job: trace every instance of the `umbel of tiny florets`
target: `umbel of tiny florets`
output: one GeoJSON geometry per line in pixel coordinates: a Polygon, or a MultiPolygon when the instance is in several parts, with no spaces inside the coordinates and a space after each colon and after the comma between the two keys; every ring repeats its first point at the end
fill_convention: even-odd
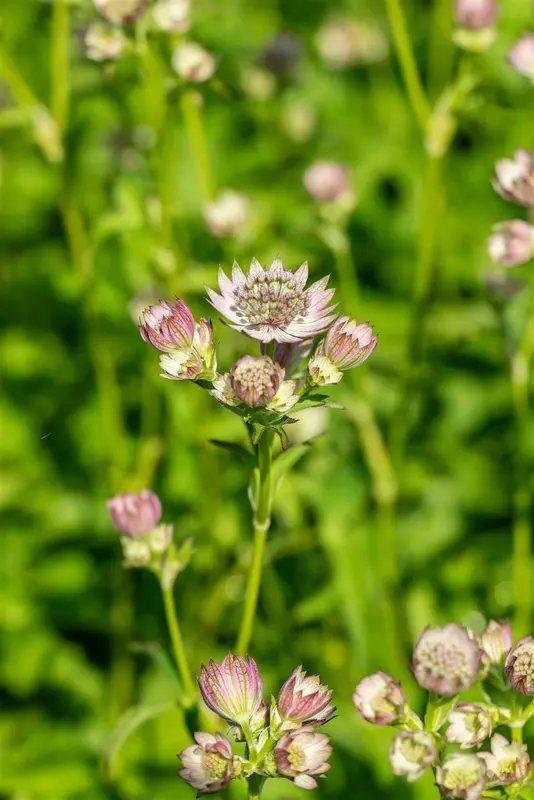
{"type": "Polygon", "coordinates": [[[505,670],[507,677],[515,691],[527,695],[534,695],[534,636],[530,635],[520,640],[508,654],[505,663],[505,670]]]}
{"type": "Polygon", "coordinates": [[[329,742],[328,736],[316,732],[314,726],[305,726],[290,732],[283,736],[277,744],[274,751],[276,762],[280,775],[292,779],[295,784],[301,788],[310,790],[316,788],[318,784],[313,776],[320,776],[329,770],[331,766],[327,763],[332,751],[332,747],[329,742]]]}
{"type": "Polygon", "coordinates": [[[519,149],[515,152],[513,159],[503,159],[496,162],[495,166],[496,178],[493,183],[495,189],[504,199],[529,207],[534,206],[534,151],[519,149]]]}
{"type": "Polygon", "coordinates": [[[469,754],[454,754],[447,758],[436,770],[436,782],[440,789],[442,796],[446,798],[464,798],[464,800],[478,800],[482,795],[486,782],[486,768],[483,761],[479,755],[469,754]]]}
{"type": "Polygon", "coordinates": [[[398,683],[389,675],[381,670],[374,674],[366,677],[359,683],[353,694],[353,700],[356,710],[363,719],[371,723],[379,725],[393,725],[401,719],[407,705],[406,695],[398,683]]]}
{"type": "Polygon", "coordinates": [[[442,628],[427,627],[420,635],[414,648],[412,668],[416,680],[422,687],[441,695],[452,696],[473,686],[480,676],[482,661],[482,650],[466,629],[453,623],[442,628]]]}
{"type": "Polygon", "coordinates": [[[275,736],[287,731],[297,728],[304,724],[318,725],[326,723],[332,718],[336,710],[331,701],[332,691],[325,685],[321,684],[319,676],[307,676],[300,665],[285,683],[280,691],[278,701],[272,701],[270,719],[271,731],[275,736]]]}

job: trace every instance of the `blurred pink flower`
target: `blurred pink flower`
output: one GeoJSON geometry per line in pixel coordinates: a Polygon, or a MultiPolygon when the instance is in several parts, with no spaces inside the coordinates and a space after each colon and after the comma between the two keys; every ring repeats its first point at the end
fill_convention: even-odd
{"type": "Polygon", "coordinates": [[[131,536],[151,531],[160,521],[162,514],[161,502],[155,493],[146,489],[138,494],[131,493],[116,496],[108,501],[107,506],[114,525],[119,532],[131,536]]]}
{"type": "Polygon", "coordinates": [[[416,643],[413,654],[412,671],[419,685],[428,690],[444,696],[452,696],[473,686],[479,678],[482,662],[482,650],[466,629],[456,624],[449,624],[442,628],[428,627],[421,633],[416,643]]]}
{"type": "Polygon", "coordinates": [[[246,659],[238,655],[228,653],[220,665],[211,659],[207,667],[202,666],[199,681],[200,688],[204,701],[209,708],[221,717],[232,723],[239,725],[248,725],[262,704],[263,698],[263,681],[260,676],[256,663],[251,657],[246,659]]]}
{"type": "Polygon", "coordinates": [[[407,698],[400,685],[388,674],[382,671],[378,671],[360,681],[353,694],[353,701],[357,712],[365,721],[378,725],[390,725],[395,723],[403,714],[407,704],[407,698]]]}
{"type": "Polygon", "coordinates": [[[185,748],[178,757],[181,761],[182,767],[180,777],[201,794],[217,792],[226,787],[232,779],[233,771],[233,755],[230,741],[224,736],[218,733],[214,735],[203,732],[197,732],[194,736],[196,743],[185,748]]]}

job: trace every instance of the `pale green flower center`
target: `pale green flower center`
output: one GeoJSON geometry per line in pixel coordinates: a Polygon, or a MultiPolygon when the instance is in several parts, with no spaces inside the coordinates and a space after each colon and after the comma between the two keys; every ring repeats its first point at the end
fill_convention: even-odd
{"type": "Polygon", "coordinates": [[[422,667],[426,669],[433,674],[448,679],[452,677],[459,679],[462,683],[470,681],[472,673],[467,655],[462,649],[453,646],[449,643],[446,644],[433,642],[426,647],[421,647],[418,655],[418,659],[422,667]]]}
{"type": "Polygon", "coordinates": [[[302,772],[306,765],[306,759],[303,750],[299,747],[297,743],[294,742],[289,745],[288,750],[288,760],[292,768],[296,772],[302,772]]]}
{"type": "Polygon", "coordinates": [[[525,679],[526,686],[529,691],[534,690],[534,651],[525,648],[524,650],[520,651],[515,660],[513,668],[515,676],[525,679]]]}
{"type": "Polygon", "coordinates": [[[236,289],[234,311],[245,323],[254,324],[268,324],[277,325],[288,324],[297,318],[305,314],[309,306],[309,297],[296,287],[292,274],[287,272],[287,277],[268,278],[264,275],[249,277],[245,283],[236,289]]]}
{"type": "Polygon", "coordinates": [[[248,361],[242,364],[238,364],[233,375],[234,382],[237,383],[243,392],[253,391],[257,392],[260,396],[272,394],[274,390],[276,375],[271,365],[266,361],[259,359],[255,361],[248,361]]]}
{"type": "Polygon", "coordinates": [[[401,746],[401,750],[402,754],[407,761],[418,764],[422,763],[425,759],[428,753],[428,749],[426,745],[418,742],[411,738],[402,739],[401,746]]]}
{"type": "Polygon", "coordinates": [[[219,780],[225,777],[227,768],[227,761],[224,757],[217,753],[211,752],[207,752],[204,757],[204,765],[206,772],[209,776],[210,780],[219,780]]]}
{"type": "Polygon", "coordinates": [[[455,766],[446,771],[444,783],[445,788],[451,790],[468,788],[474,785],[480,780],[481,774],[480,769],[475,765],[467,765],[455,766]]]}

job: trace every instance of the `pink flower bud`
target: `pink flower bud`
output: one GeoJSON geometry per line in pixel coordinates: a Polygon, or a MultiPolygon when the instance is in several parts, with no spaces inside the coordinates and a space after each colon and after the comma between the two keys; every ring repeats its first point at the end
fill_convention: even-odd
{"type": "Polygon", "coordinates": [[[456,0],[455,5],[455,14],[457,24],[463,27],[475,30],[492,26],[496,21],[498,10],[496,0],[456,0]]]}
{"type": "Polygon", "coordinates": [[[486,784],[486,769],[481,755],[469,754],[455,754],[445,759],[442,765],[437,767],[436,774],[436,781],[443,798],[460,798],[464,800],[477,800],[481,798],[486,784]]]}
{"type": "Polygon", "coordinates": [[[394,775],[405,776],[409,783],[419,779],[429,766],[436,760],[437,756],[433,738],[429,733],[422,731],[404,731],[396,736],[390,748],[390,764],[394,775]]]}
{"type": "Polygon", "coordinates": [[[135,22],[144,12],[146,5],[146,0],[93,0],[95,9],[106,19],[110,22],[117,25],[123,25],[135,22]]]}
{"type": "Polygon", "coordinates": [[[216,66],[214,56],[198,43],[186,41],[179,45],[174,51],[172,58],[172,66],[176,73],[184,80],[194,83],[203,83],[209,80],[213,76],[216,66]]]}
{"type": "Polygon", "coordinates": [[[340,370],[355,368],[369,357],[377,345],[378,339],[373,334],[372,326],[368,323],[357,324],[356,321],[347,316],[342,316],[336,320],[328,331],[322,345],[321,353],[325,356],[340,370]]]}
{"type": "Polygon", "coordinates": [[[530,635],[522,638],[508,654],[505,663],[505,670],[507,677],[515,691],[527,695],[534,695],[534,636],[530,635]]]}
{"type": "Polygon", "coordinates": [[[222,238],[239,235],[244,229],[249,219],[250,214],[249,203],[246,197],[242,194],[234,191],[227,190],[222,192],[214,201],[207,204],[204,209],[204,219],[209,230],[215,237],[222,238]]]}
{"type": "Polygon", "coordinates": [[[276,364],[267,356],[256,356],[246,355],[237,361],[230,371],[230,383],[235,395],[239,401],[250,407],[260,407],[265,406],[273,400],[284,377],[284,373],[280,366],[276,364]]]}
{"type": "Polygon", "coordinates": [[[331,701],[332,691],[325,685],[321,684],[319,676],[307,676],[300,665],[284,684],[280,691],[277,703],[273,703],[271,714],[271,729],[276,733],[299,727],[305,723],[323,724],[332,718],[336,710],[331,701]]]}
{"type": "Polygon", "coordinates": [[[189,0],[157,0],[153,8],[152,13],[153,19],[156,26],[159,30],[175,33],[186,33],[190,27],[190,4],[189,0]]]}
{"type": "Polygon", "coordinates": [[[515,152],[513,159],[502,159],[495,163],[496,178],[493,182],[494,189],[505,199],[527,206],[534,206],[534,151],[519,149],[515,152]]]}
{"type": "Polygon", "coordinates": [[[277,767],[280,775],[291,779],[298,787],[309,790],[316,788],[318,784],[313,776],[322,775],[330,769],[330,765],[327,763],[333,749],[327,736],[316,732],[312,726],[304,726],[283,736],[277,744],[274,751],[277,767]]]}
{"type": "Polygon", "coordinates": [[[457,743],[464,749],[480,746],[485,739],[489,737],[498,721],[499,713],[495,708],[478,703],[463,703],[455,706],[449,714],[448,719],[450,724],[446,732],[446,737],[449,742],[457,743]]]}
{"type": "Polygon", "coordinates": [[[511,267],[526,263],[534,256],[534,228],[523,220],[511,220],[494,226],[493,233],[488,242],[488,249],[490,256],[495,262],[507,267],[511,267]]]}
{"type": "Polygon", "coordinates": [[[381,670],[374,674],[366,677],[359,683],[353,694],[353,701],[357,712],[365,721],[378,725],[391,725],[397,722],[404,713],[407,703],[406,695],[399,684],[388,674],[381,670]]]}
{"type": "Polygon", "coordinates": [[[176,302],[163,301],[144,310],[141,315],[139,323],[139,328],[142,338],[156,348],[163,351],[167,351],[177,348],[186,348],[192,344],[195,331],[195,320],[188,306],[180,299],[176,297],[176,302]]]}
{"type": "Polygon", "coordinates": [[[428,690],[444,696],[452,696],[473,686],[479,678],[482,664],[482,650],[465,629],[455,624],[449,624],[442,628],[427,627],[420,635],[414,648],[412,670],[419,685],[428,690]]]}
{"type": "Polygon", "coordinates": [[[220,666],[211,659],[207,668],[202,666],[199,681],[200,688],[204,701],[209,708],[221,717],[233,724],[250,726],[251,719],[254,718],[263,701],[263,683],[256,664],[251,657],[246,659],[238,655],[228,653],[220,666]]]}
{"type": "Polygon", "coordinates": [[[508,54],[508,61],[515,70],[522,75],[534,81],[534,33],[530,32],[521,37],[512,47],[508,54]]]}
{"type": "Polygon", "coordinates": [[[213,793],[224,789],[233,778],[234,762],[231,744],[227,738],[219,733],[213,735],[209,733],[199,732],[194,735],[196,744],[186,747],[178,757],[181,761],[182,767],[180,777],[200,793],[213,793]]]}
{"type": "Polygon", "coordinates": [[[531,766],[528,750],[526,745],[515,742],[510,743],[505,737],[496,733],[491,739],[491,753],[480,753],[480,757],[485,761],[488,780],[504,784],[518,783],[526,779],[530,772],[531,766]]]}
{"type": "Polygon", "coordinates": [[[323,350],[322,343],[320,343],[312,357],[308,363],[308,368],[311,384],[317,386],[335,385],[341,381],[343,377],[343,373],[324,355],[323,350]]]}
{"type": "Polygon", "coordinates": [[[109,500],[107,506],[115,528],[121,533],[133,536],[151,531],[160,521],[162,514],[161,502],[155,493],[146,489],[138,494],[127,494],[119,495],[109,500]]]}
{"type": "Polygon", "coordinates": [[[481,636],[481,644],[485,654],[491,663],[500,664],[505,656],[511,648],[513,644],[513,636],[510,624],[507,620],[498,622],[491,620],[484,631],[481,636]]]}
{"type": "Polygon", "coordinates": [[[120,29],[108,26],[104,23],[96,22],[90,25],[87,30],[84,37],[85,51],[87,58],[96,62],[109,61],[113,61],[119,58],[123,52],[127,41],[123,33],[120,29]]]}
{"type": "Polygon", "coordinates": [[[325,160],[314,162],[305,172],[303,178],[303,182],[307,191],[313,199],[319,203],[326,203],[335,201],[348,194],[349,194],[351,187],[349,174],[347,169],[344,165],[330,161],[325,160]]]}

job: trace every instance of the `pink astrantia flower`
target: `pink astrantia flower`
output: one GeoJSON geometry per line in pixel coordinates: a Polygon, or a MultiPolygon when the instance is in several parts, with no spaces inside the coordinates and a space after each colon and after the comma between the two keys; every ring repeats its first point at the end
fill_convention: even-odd
{"type": "Polygon", "coordinates": [[[199,794],[213,793],[225,788],[231,780],[233,775],[233,755],[230,741],[224,736],[218,733],[214,735],[203,732],[199,732],[194,735],[196,743],[185,748],[178,757],[181,761],[182,767],[179,776],[192,787],[198,790],[199,794]]]}
{"type": "Polygon", "coordinates": [[[436,759],[437,755],[433,737],[425,731],[403,731],[394,738],[390,750],[390,764],[394,775],[405,776],[409,783],[420,778],[426,770],[436,759]]]}
{"type": "Polygon", "coordinates": [[[228,278],[222,269],[219,270],[219,284],[221,295],[208,288],[209,299],[213,306],[231,322],[230,327],[263,342],[296,343],[314,336],[326,330],[335,317],[331,312],[334,308],[329,305],[334,293],[334,289],[327,289],[328,277],[323,278],[305,289],[309,266],[305,262],[295,273],[285,270],[280,259],[275,259],[267,271],[253,258],[248,276],[244,273],[235,261],[232,270],[232,279],[228,278]]]}
{"type": "Polygon", "coordinates": [[[428,690],[444,696],[452,696],[473,686],[479,678],[482,662],[482,650],[466,629],[453,623],[441,628],[427,627],[420,635],[414,648],[412,670],[419,685],[428,690]]]}
{"type": "Polygon", "coordinates": [[[246,355],[238,360],[230,371],[230,384],[237,399],[251,407],[260,407],[265,406],[273,400],[284,377],[284,370],[267,356],[256,356],[246,355]]]}
{"type": "Polygon", "coordinates": [[[503,784],[509,784],[524,781],[529,774],[531,766],[527,745],[516,742],[509,742],[503,735],[495,734],[491,739],[491,753],[481,753],[480,757],[484,759],[487,769],[488,779],[503,784]]]}
{"type": "Polygon", "coordinates": [[[348,316],[341,316],[329,329],[325,338],[319,345],[318,350],[325,356],[340,370],[355,368],[368,358],[376,347],[378,339],[373,334],[372,326],[368,323],[362,323],[358,324],[348,316]]]}
{"type": "Polygon", "coordinates": [[[530,635],[522,638],[508,654],[505,663],[505,670],[507,677],[515,691],[527,695],[534,695],[534,636],[530,635]]]}
{"type": "Polygon", "coordinates": [[[139,323],[139,328],[142,338],[148,343],[160,350],[167,351],[177,348],[186,348],[192,344],[195,331],[195,320],[192,313],[186,304],[181,299],[177,298],[175,303],[165,300],[149,307],[142,312],[139,323]]]}
{"type": "Polygon", "coordinates": [[[496,0],[456,0],[455,5],[455,15],[457,24],[470,29],[475,30],[492,26],[496,20],[498,10],[496,0]]]}
{"type": "Polygon", "coordinates": [[[508,54],[508,60],[512,67],[519,73],[533,80],[534,80],[534,32],[529,32],[522,36],[512,47],[508,54]]]}
{"type": "Polygon", "coordinates": [[[491,620],[480,637],[482,649],[490,663],[500,664],[504,657],[512,647],[513,643],[513,636],[511,626],[508,620],[498,622],[491,620]]]}
{"type": "Polygon", "coordinates": [[[122,25],[135,22],[144,12],[146,5],[146,0],[93,0],[94,7],[98,12],[110,22],[117,25],[122,25]]]}
{"type": "Polygon", "coordinates": [[[353,694],[353,701],[357,712],[365,721],[378,725],[392,725],[403,715],[407,702],[406,696],[400,685],[388,674],[381,670],[361,680],[353,694]]]}
{"type": "Polygon", "coordinates": [[[200,688],[204,701],[209,708],[225,720],[238,725],[249,724],[262,704],[263,696],[263,681],[260,676],[256,663],[251,657],[246,659],[238,655],[228,653],[220,665],[210,659],[208,667],[202,666],[199,681],[200,688]]]}
{"type": "Polygon", "coordinates": [[[115,528],[121,533],[133,536],[151,531],[160,521],[162,514],[161,502],[155,493],[146,489],[138,494],[131,493],[116,496],[108,501],[107,506],[115,528]]]}
{"type": "Polygon", "coordinates": [[[280,774],[285,777],[292,779],[298,787],[309,790],[316,788],[318,784],[313,776],[323,775],[330,769],[330,765],[327,763],[333,749],[329,742],[328,736],[316,732],[312,726],[304,726],[283,736],[277,744],[274,752],[277,766],[280,774]]]}
{"type": "Polygon", "coordinates": [[[350,179],[348,171],[344,165],[333,161],[322,160],[314,163],[306,170],[303,176],[303,182],[306,189],[310,196],[319,203],[323,203],[332,202],[348,194],[351,189],[350,179]]]}
{"type": "Polygon", "coordinates": [[[504,159],[497,161],[495,165],[496,177],[493,183],[494,189],[506,199],[527,206],[534,206],[534,151],[523,149],[517,149],[512,159],[504,159]]]}
{"type": "Polygon", "coordinates": [[[436,782],[444,798],[458,798],[462,800],[479,800],[483,794],[486,783],[486,768],[480,754],[454,754],[445,759],[442,765],[437,767],[436,774],[436,782]]]}
{"type": "Polygon", "coordinates": [[[517,219],[504,222],[494,226],[492,235],[488,242],[488,252],[493,261],[506,267],[517,266],[528,262],[534,256],[534,228],[526,221],[517,219]]]}
{"type": "Polygon", "coordinates": [[[479,703],[463,703],[455,706],[448,715],[449,726],[446,732],[447,741],[459,744],[462,749],[477,747],[482,744],[484,740],[490,736],[498,719],[499,713],[492,707],[479,703]]]}
{"type": "Polygon", "coordinates": [[[336,710],[331,701],[332,691],[325,685],[321,684],[319,676],[307,676],[299,665],[281,688],[277,703],[273,702],[271,713],[271,728],[277,733],[298,727],[304,723],[317,725],[325,723],[332,718],[336,710]]]}

